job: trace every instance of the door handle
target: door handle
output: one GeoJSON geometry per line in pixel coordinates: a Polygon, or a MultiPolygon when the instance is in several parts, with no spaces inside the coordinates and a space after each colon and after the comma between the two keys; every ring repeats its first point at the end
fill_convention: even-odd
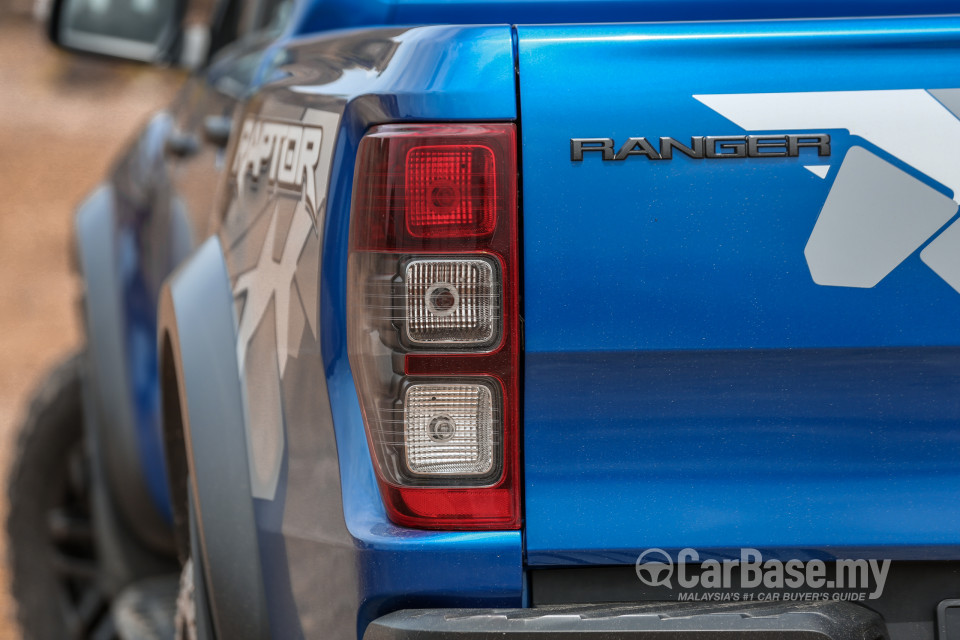
{"type": "Polygon", "coordinates": [[[167,137],[164,144],[164,151],[166,155],[178,158],[186,158],[195,154],[198,150],[199,145],[194,135],[174,130],[167,137]]]}
{"type": "Polygon", "coordinates": [[[228,144],[232,126],[231,118],[227,116],[208,116],[204,118],[203,128],[204,137],[207,142],[220,148],[225,148],[228,144]]]}

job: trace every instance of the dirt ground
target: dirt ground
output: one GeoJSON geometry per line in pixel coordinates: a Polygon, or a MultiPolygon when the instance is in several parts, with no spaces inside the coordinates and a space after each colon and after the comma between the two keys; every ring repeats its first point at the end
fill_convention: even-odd
{"type": "MultiPolygon", "coordinates": [[[[50,367],[80,345],[81,337],[76,305],[79,289],[70,265],[72,214],[76,204],[104,175],[110,163],[148,115],[168,101],[182,81],[182,73],[77,56],[54,50],[45,40],[38,24],[30,20],[29,6],[16,0],[5,9],[0,1],[0,478],[5,479],[17,426],[30,393],[50,367]]],[[[19,639],[10,599],[4,549],[0,539],[0,640],[19,639]]],[[[6,491],[0,489],[0,513],[5,519],[6,491]]]]}

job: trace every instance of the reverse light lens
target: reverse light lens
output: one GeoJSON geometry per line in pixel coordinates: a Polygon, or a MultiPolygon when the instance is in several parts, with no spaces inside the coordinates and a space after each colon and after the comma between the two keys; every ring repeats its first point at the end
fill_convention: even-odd
{"type": "Polygon", "coordinates": [[[499,331],[500,290],[496,267],[489,261],[484,259],[417,259],[409,262],[404,270],[405,312],[404,332],[407,340],[414,345],[439,345],[480,346],[496,342],[499,331]]]}
{"type": "Polygon", "coordinates": [[[488,475],[494,470],[494,442],[495,418],[494,395],[486,384],[412,384],[406,391],[404,401],[404,436],[406,466],[411,473],[421,475],[488,475]]]}
{"type": "Polygon", "coordinates": [[[405,219],[408,231],[415,237],[457,237],[487,235],[493,230],[496,220],[496,165],[494,153],[489,147],[478,145],[438,145],[414,147],[407,153],[405,172],[405,219]]]}

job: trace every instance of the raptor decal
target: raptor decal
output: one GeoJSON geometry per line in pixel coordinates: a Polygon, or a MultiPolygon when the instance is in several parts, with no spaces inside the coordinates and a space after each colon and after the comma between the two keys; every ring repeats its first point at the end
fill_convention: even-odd
{"type": "Polygon", "coordinates": [[[298,356],[308,343],[315,344],[318,334],[320,252],[330,168],[339,114],[310,109],[298,109],[290,114],[275,106],[269,115],[248,116],[244,121],[230,166],[233,190],[222,233],[228,255],[236,312],[236,354],[243,385],[251,484],[254,497],[271,500],[276,494],[285,443],[283,423],[283,380],[289,360],[298,356]]]}

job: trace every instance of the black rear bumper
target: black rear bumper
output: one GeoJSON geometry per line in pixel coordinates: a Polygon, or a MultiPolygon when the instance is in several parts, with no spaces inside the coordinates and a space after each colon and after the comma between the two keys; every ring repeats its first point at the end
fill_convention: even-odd
{"type": "Polygon", "coordinates": [[[825,602],[802,604],[728,603],[706,604],[649,602],[640,604],[569,605],[524,609],[450,609],[397,611],[375,620],[367,629],[363,640],[428,640],[454,638],[458,640],[544,640],[548,638],[604,640],[666,640],[674,638],[686,640],[844,640],[885,640],[889,638],[884,622],[877,613],[858,605],[841,602],[825,602]]]}

